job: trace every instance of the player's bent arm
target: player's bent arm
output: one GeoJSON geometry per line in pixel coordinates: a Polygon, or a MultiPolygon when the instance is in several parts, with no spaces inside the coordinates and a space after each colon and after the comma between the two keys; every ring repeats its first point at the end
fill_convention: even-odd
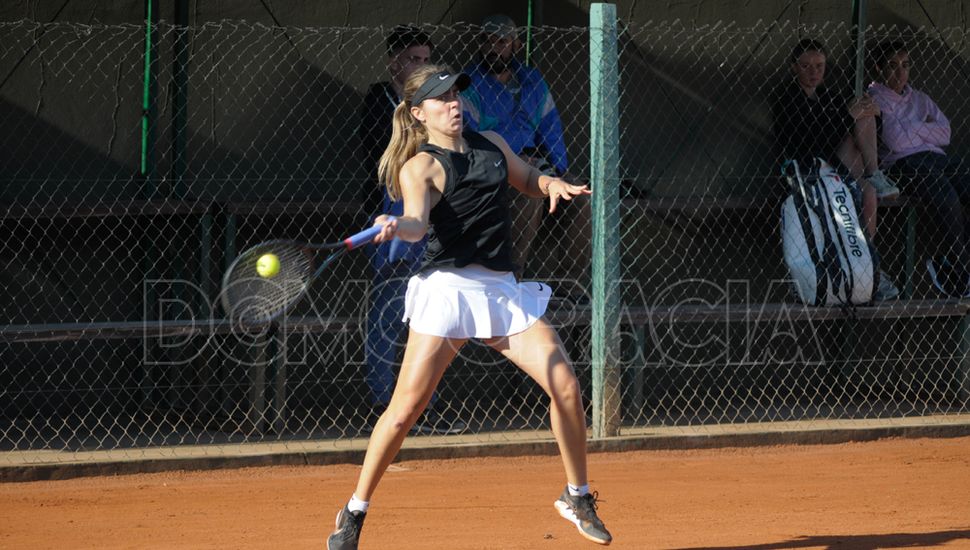
{"type": "Polygon", "coordinates": [[[591,194],[589,187],[572,185],[559,178],[540,174],[538,170],[513,153],[508,145],[501,136],[493,132],[485,132],[481,134],[491,141],[502,150],[508,165],[509,183],[523,194],[532,197],[549,199],[549,212],[555,212],[559,200],[571,200],[574,196],[591,194]]]}
{"type": "Polygon", "coordinates": [[[403,215],[398,218],[398,226],[396,236],[405,241],[416,242],[422,239],[425,235],[429,226],[430,211],[433,200],[440,196],[440,192],[443,188],[445,176],[443,168],[434,158],[425,153],[419,153],[404,164],[400,174],[401,191],[404,204],[403,215]]]}

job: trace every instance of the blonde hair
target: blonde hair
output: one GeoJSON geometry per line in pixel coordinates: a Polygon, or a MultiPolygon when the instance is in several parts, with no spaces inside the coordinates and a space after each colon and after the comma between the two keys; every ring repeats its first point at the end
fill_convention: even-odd
{"type": "Polygon", "coordinates": [[[404,99],[395,108],[392,120],[392,137],[380,159],[378,169],[378,178],[380,183],[386,186],[389,196],[394,200],[401,200],[400,172],[403,166],[409,159],[416,155],[420,146],[428,141],[427,128],[411,114],[411,100],[422,84],[437,73],[450,70],[446,65],[425,65],[415,70],[404,84],[404,99]]]}

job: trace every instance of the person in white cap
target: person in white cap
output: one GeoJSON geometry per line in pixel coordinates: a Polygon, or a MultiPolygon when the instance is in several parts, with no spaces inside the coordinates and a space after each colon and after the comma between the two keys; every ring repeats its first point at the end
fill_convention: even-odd
{"type": "Polygon", "coordinates": [[[396,237],[411,243],[429,237],[423,267],[408,283],[404,317],[410,321],[408,340],[398,379],[388,407],[373,429],[354,495],[336,516],[336,529],[328,539],[328,550],[356,550],[373,492],[453,359],[467,341],[474,338],[498,351],[539,384],[550,397],[550,418],[566,471],[567,487],[553,505],[562,516],[576,525],[582,535],[595,542],[608,545],[613,539],[597,515],[597,494],[589,491],[587,474],[586,425],[581,388],[560,338],[543,316],[551,293],[545,283],[517,281],[512,271],[509,203],[507,190],[510,185],[523,194],[548,200],[548,211],[555,211],[560,202],[589,194],[590,190],[541,173],[514,153],[502,137],[493,132],[464,131],[459,93],[471,83],[469,77],[443,66],[430,65],[416,70],[406,83],[403,100],[394,110],[392,139],[380,161],[379,176],[392,198],[405,201],[401,217],[378,216],[374,224],[383,228],[375,240],[383,243],[396,237]]]}
{"type": "MultiPolygon", "coordinates": [[[[471,78],[471,85],[462,93],[467,127],[478,132],[494,131],[503,137],[513,151],[544,174],[559,176],[569,181],[577,180],[568,171],[568,158],[561,119],[548,83],[539,70],[521,63],[516,56],[523,49],[519,30],[511,18],[502,14],[494,14],[483,19],[476,62],[466,67],[465,71],[471,78]]],[[[563,296],[575,302],[585,302],[588,270],[591,260],[591,211],[589,201],[581,197],[575,205],[571,205],[556,216],[557,223],[576,234],[573,238],[560,243],[563,273],[570,281],[562,286],[563,296]]],[[[517,266],[516,274],[522,277],[531,254],[533,239],[542,220],[542,209],[539,203],[521,195],[513,195],[513,260],[517,266]]]]}

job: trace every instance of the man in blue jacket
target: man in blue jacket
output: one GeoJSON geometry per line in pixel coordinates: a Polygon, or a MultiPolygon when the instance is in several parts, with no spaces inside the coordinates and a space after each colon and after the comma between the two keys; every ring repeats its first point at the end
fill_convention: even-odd
{"type": "MultiPolygon", "coordinates": [[[[477,62],[464,70],[472,78],[472,84],[462,93],[465,122],[468,128],[477,131],[495,131],[504,138],[512,150],[543,173],[567,178],[568,161],[560,116],[548,85],[539,71],[518,61],[515,56],[523,45],[514,21],[506,15],[496,14],[483,19],[477,62]]],[[[517,276],[521,277],[529,256],[533,238],[542,219],[542,201],[531,200],[518,192],[509,197],[513,202],[513,260],[518,266],[517,276]]],[[[578,284],[583,284],[589,256],[589,200],[577,200],[564,212],[578,232],[565,236],[567,274],[578,284]]],[[[584,294],[581,286],[566,294],[584,294]]]]}

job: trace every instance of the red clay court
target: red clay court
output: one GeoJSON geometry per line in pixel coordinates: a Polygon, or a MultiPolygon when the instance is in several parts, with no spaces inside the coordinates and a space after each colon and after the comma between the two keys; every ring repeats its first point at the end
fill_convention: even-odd
{"type": "MultiPolygon", "coordinates": [[[[930,439],[887,439],[864,443],[591,454],[592,486],[602,494],[601,515],[615,535],[614,549],[785,549],[970,548],[970,437],[930,439]]],[[[65,548],[154,548],[177,549],[234,548],[322,549],[336,512],[352,491],[358,469],[355,465],[278,467],[83,478],[71,480],[0,484],[0,548],[21,549],[65,548]]],[[[361,549],[590,549],[598,546],[584,540],[551,507],[564,482],[559,457],[533,457],[408,461],[392,465],[376,495],[363,534],[361,549]]]]}

